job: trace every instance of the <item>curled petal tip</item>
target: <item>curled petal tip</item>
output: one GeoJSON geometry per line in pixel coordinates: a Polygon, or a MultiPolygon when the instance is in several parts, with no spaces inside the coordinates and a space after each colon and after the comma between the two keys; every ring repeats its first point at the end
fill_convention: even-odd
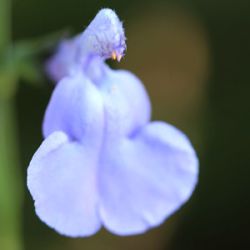
{"type": "Polygon", "coordinates": [[[82,34],[80,43],[82,47],[82,53],[85,54],[91,53],[92,54],[98,55],[105,59],[110,58],[116,60],[121,58],[126,48],[125,35],[122,23],[114,11],[110,9],[101,9],[98,13],[93,20],[82,34]]]}

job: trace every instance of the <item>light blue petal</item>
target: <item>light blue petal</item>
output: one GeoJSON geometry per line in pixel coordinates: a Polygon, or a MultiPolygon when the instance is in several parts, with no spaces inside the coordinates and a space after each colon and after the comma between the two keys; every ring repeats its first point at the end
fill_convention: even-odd
{"type": "Polygon", "coordinates": [[[60,80],[64,77],[72,74],[78,69],[79,69],[80,65],[77,59],[77,53],[78,47],[77,38],[72,39],[64,40],[59,44],[59,45],[56,52],[48,61],[46,65],[46,71],[50,77],[50,78],[56,82],[60,80]]]}
{"type": "Polygon", "coordinates": [[[53,132],[42,144],[33,157],[28,168],[28,187],[35,202],[35,206],[36,212],[40,219],[55,230],[64,235],[73,237],[84,236],[88,236],[93,234],[99,230],[101,225],[97,207],[98,201],[96,175],[97,157],[96,152],[75,142],[71,142],[64,132],[53,132]]]}
{"type": "Polygon", "coordinates": [[[105,139],[107,141],[112,141],[112,143],[115,138],[119,138],[121,136],[130,136],[134,133],[139,129],[149,122],[151,114],[151,110],[150,101],[146,91],[143,85],[139,79],[134,75],[128,71],[122,70],[114,70],[107,68],[105,73],[101,79],[96,82],[102,94],[105,112],[105,124],[106,122],[105,139]]]}
{"type": "Polygon", "coordinates": [[[102,165],[102,171],[99,175],[100,205],[100,212],[102,220],[106,228],[116,234],[123,235],[128,235],[141,233],[160,224],[183,204],[189,198],[193,191],[197,181],[198,167],[198,162],[194,151],[190,143],[185,135],[173,127],[162,122],[153,122],[146,126],[136,135],[132,138],[122,140],[118,143],[108,148],[103,152],[102,165]]]}
{"type": "Polygon", "coordinates": [[[125,40],[126,40],[123,27],[121,22],[116,14],[113,10],[106,8],[100,10],[88,26],[80,36],[78,41],[80,52],[79,56],[83,57],[90,54],[99,56],[105,59],[112,57],[112,52],[116,52],[116,56],[123,56],[126,48],[125,40]]]}
{"type": "Polygon", "coordinates": [[[73,140],[82,141],[92,147],[99,147],[102,141],[102,137],[104,124],[104,114],[102,100],[101,96],[95,85],[90,82],[90,80],[81,73],[78,73],[73,76],[66,77],[58,83],[53,93],[45,114],[43,129],[44,136],[46,137],[52,133],[59,130],[63,131],[73,139],[73,140]]]}

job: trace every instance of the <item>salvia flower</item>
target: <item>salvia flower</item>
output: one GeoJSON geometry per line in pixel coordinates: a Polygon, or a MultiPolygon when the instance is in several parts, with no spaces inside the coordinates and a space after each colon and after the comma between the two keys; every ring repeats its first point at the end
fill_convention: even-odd
{"type": "Polygon", "coordinates": [[[163,122],[150,122],[151,111],[149,98],[140,80],[130,72],[122,70],[112,70],[105,63],[105,59],[110,58],[120,60],[126,48],[124,31],[121,23],[115,13],[109,9],[102,9],[97,15],[84,32],[71,40],[63,41],[56,54],[50,61],[48,65],[48,70],[51,76],[58,81],[47,108],[43,125],[43,132],[45,139],[31,160],[28,170],[28,187],[35,202],[36,213],[42,221],[63,235],[75,237],[93,235],[103,226],[110,231],[119,235],[128,235],[141,233],[160,224],[183,204],[190,197],[197,182],[198,162],[195,152],[186,136],[181,132],[172,126],[163,122]]]}

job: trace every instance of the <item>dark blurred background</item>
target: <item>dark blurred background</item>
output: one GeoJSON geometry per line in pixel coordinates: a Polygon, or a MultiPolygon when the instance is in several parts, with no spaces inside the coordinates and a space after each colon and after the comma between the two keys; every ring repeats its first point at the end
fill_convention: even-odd
{"type": "MultiPolygon", "coordinates": [[[[124,22],[128,45],[127,54],[120,64],[114,63],[113,67],[129,69],[143,80],[151,98],[153,109],[153,119],[164,120],[177,126],[187,133],[197,150],[200,160],[200,179],[197,188],[189,202],[163,225],[143,235],[128,237],[120,237],[112,235],[104,230],[91,238],[73,239],[60,236],[41,222],[35,215],[32,199],[26,188],[26,169],[33,154],[42,141],[41,124],[46,106],[53,88],[52,84],[47,78],[35,87],[24,80],[20,80],[16,98],[17,121],[24,192],[24,202],[22,210],[22,233],[24,250],[76,250],[80,249],[101,250],[129,249],[148,250],[163,250],[250,249],[250,184],[249,180],[250,172],[250,23],[250,2],[246,0],[209,0],[142,1],[136,0],[119,0],[113,1],[83,0],[14,0],[12,4],[12,37],[14,41],[25,39],[34,39],[56,31],[70,30],[72,34],[81,33],[100,8],[109,7],[115,10],[124,22]]],[[[40,57],[46,58],[47,52],[40,57]]]]}

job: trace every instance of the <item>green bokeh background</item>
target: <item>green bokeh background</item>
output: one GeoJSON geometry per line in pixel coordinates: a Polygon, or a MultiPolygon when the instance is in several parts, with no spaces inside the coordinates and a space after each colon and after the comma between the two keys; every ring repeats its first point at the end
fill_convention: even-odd
{"type": "MultiPolygon", "coordinates": [[[[56,31],[67,30],[74,34],[83,30],[101,7],[109,7],[115,10],[123,21],[128,39],[128,48],[127,55],[120,64],[112,63],[113,67],[129,69],[138,75],[144,82],[152,100],[153,112],[153,119],[165,120],[177,126],[186,132],[197,150],[200,160],[200,179],[197,188],[189,202],[163,225],[143,235],[128,237],[117,237],[103,230],[93,237],[80,239],[71,239],[59,235],[42,223],[35,215],[32,200],[26,187],[26,169],[33,154],[42,141],[41,126],[44,112],[54,86],[46,77],[34,85],[20,78],[14,100],[16,113],[15,125],[17,129],[20,164],[19,168],[22,178],[21,185],[24,190],[24,201],[20,208],[21,226],[20,234],[23,250],[76,250],[80,249],[101,250],[125,249],[160,250],[175,250],[248,249],[250,245],[250,129],[250,2],[246,0],[217,1],[193,0],[159,1],[119,0],[113,1],[87,0],[13,0],[12,5],[12,40],[34,39],[56,31]]],[[[10,196],[9,190],[1,190],[2,198],[10,196]]],[[[8,137],[0,134],[0,140],[7,144],[8,137]]],[[[4,221],[0,221],[1,231],[8,227],[4,221]]],[[[40,55],[41,62],[48,56],[49,51],[40,55]]],[[[11,185],[12,179],[10,174],[8,181],[11,185]]],[[[12,176],[17,176],[14,168],[12,176]]],[[[0,157],[0,168],[3,168],[2,163],[0,157]]],[[[17,201],[21,194],[17,193],[17,201]]]]}

